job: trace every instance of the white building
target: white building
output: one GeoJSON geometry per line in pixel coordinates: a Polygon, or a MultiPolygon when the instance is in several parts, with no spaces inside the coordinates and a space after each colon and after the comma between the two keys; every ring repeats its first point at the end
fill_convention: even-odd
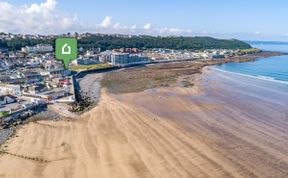
{"type": "Polygon", "coordinates": [[[111,64],[114,65],[125,65],[129,63],[129,53],[115,53],[111,55],[111,64]]]}
{"type": "Polygon", "coordinates": [[[46,44],[39,44],[35,46],[27,46],[22,48],[21,51],[25,53],[37,53],[52,52],[53,50],[53,49],[52,45],[46,44]]]}
{"type": "Polygon", "coordinates": [[[105,52],[101,52],[99,56],[99,61],[105,63],[111,63],[111,55],[114,53],[111,51],[103,51],[105,52]]]}
{"type": "Polygon", "coordinates": [[[57,76],[67,76],[71,74],[71,71],[70,70],[66,70],[61,68],[61,69],[48,70],[42,71],[40,73],[41,76],[46,76],[52,78],[56,77],[57,76]]]}
{"type": "Polygon", "coordinates": [[[7,104],[8,104],[16,102],[16,97],[15,97],[11,95],[0,95],[0,106],[7,104]]]}
{"type": "Polygon", "coordinates": [[[140,64],[149,62],[149,61],[148,57],[143,56],[139,54],[120,53],[115,53],[111,55],[111,63],[112,65],[121,66],[136,64],[140,64]]]}
{"type": "Polygon", "coordinates": [[[4,84],[0,84],[0,94],[4,95],[7,94],[17,95],[21,95],[21,89],[20,85],[4,84]]]}
{"type": "Polygon", "coordinates": [[[100,63],[99,58],[98,56],[95,56],[91,57],[80,57],[72,61],[72,64],[77,65],[83,65],[96,64],[100,63]]]}

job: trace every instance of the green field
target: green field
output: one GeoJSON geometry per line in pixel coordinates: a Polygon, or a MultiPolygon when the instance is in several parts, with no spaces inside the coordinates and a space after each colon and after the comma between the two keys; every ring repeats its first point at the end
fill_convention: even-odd
{"type": "Polygon", "coordinates": [[[5,111],[0,111],[0,117],[4,117],[9,115],[9,112],[5,111]]]}
{"type": "Polygon", "coordinates": [[[86,70],[99,68],[108,67],[111,65],[107,64],[90,64],[88,65],[80,65],[70,66],[70,69],[73,70],[77,71],[86,70]]]}
{"type": "Polygon", "coordinates": [[[249,54],[259,52],[259,49],[255,48],[251,48],[247,49],[241,49],[240,52],[242,53],[249,54]]]}

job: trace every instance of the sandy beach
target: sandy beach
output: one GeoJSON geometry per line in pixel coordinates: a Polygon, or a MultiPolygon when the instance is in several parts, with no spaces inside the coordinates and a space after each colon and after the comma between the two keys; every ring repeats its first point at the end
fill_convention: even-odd
{"type": "Polygon", "coordinates": [[[95,108],[83,114],[79,119],[67,121],[40,121],[24,125],[17,132],[3,147],[4,153],[0,155],[0,178],[64,178],[114,178],[161,177],[165,178],[174,177],[220,178],[229,177],[256,177],[263,178],[274,177],[283,178],[288,175],[288,85],[239,75],[220,71],[209,67],[196,81],[195,86],[191,88],[179,87],[165,87],[146,90],[143,92],[123,94],[112,94],[102,89],[99,103],[95,108]]]}

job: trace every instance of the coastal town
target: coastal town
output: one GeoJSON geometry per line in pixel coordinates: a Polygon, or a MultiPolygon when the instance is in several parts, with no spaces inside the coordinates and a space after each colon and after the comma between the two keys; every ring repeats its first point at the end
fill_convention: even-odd
{"type": "MultiPolygon", "coordinates": [[[[82,89],[77,86],[77,79],[74,77],[81,72],[103,69],[130,67],[140,65],[173,62],[200,61],[205,61],[212,60],[219,61],[236,56],[244,56],[248,54],[260,52],[256,49],[206,49],[201,50],[181,49],[153,48],[149,49],[131,48],[118,48],[103,50],[100,48],[91,48],[85,49],[81,47],[78,48],[78,56],[76,60],[71,61],[69,68],[65,69],[62,62],[55,59],[54,48],[54,44],[44,43],[28,46],[19,46],[19,50],[12,50],[8,48],[0,48],[0,108],[1,126],[5,128],[8,127],[7,123],[13,123],[21,118],[27,118],[46,110],[47,106],[65,104],[68,108],[77,102],[78,96],[76,96],[82,89]]],[[[4,40],[8,41],[17,39],[28,40],[53,40],[60,36],[23,35],[0,33],[0,40],[4,40]]],[[[88,36],[91,34],[69,34],[62,34],[61,37],[66,37],[80,39],[88,36]]],[[[120,37],[129,38],[129,36],[120,35],[120,37]]],[[[60,114],[64,111],[60,109],[60,114]]]]}

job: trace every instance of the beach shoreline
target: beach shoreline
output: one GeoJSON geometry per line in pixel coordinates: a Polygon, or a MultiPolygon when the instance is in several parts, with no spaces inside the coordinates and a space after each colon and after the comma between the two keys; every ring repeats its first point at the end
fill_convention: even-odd
{"type": "MultiPolygon", "coordinates": [[[[237,56],[223,60],[218,60],[206,61],[205,63],[199,64],[192,64],[191,66],[195,67],[195,72],[191,73],[192,78],[191,76],[188,80],[184,80],[180,81],[180,83],[184,83],[184,87],[190,87],[194,86],[194,81],[196,81],[199,75],[200,77],[202,73],[206,66],[213,66],[221,64],[228,62],[247,62],[256,60],[260,58],[266,58],[270,57],[275,56],[287,55],[287,53],[268,51],[262,51],[262,52],[254,54],[250,54],[242,56],[237,56]]],[[[100,93],[100,89],[103,87],[101,81],[103,77],[103,74],[90,74],[80,80],[80,84],[82,89],[86,96],[93,101],[91,106],[87,107],[84,111],[80,112],[80,115],[96,107],[100,97],[101,97],[100,93]]],[[[9,138],[13,135],[17,128],[9,128],[1,131],[0,136],[0,145],[4,144],[9,138]]],[[[70,112],[66,109],[66,115],[70,115],[75,117],[78,114],[68,113],[70,112]]],[[[168,86],[170,85],[163,84],[157,85],[156,83],[156,85],[152,87],[163,87],[160,85],[168,86]]],[[[128,92],[137,92],[145,90],[145,86],[144,85],[144,89],[137,90],[133,91],[134,90],[128,92]]],[[[174,62],[176,63],[171,63],[171,65],[176,65],[174,66],[179,67],[175,64],[179,64],[182,62],[174,62]]],[[[146,67],[146,66],[140,68],[144,68],[144,72],[146,67]]],[[[48,120],[46,116],[44,120],[48,120]]],[[[162,65],[160,64],[152,64],[155,65],[162,65]]],[[[60,108],[55,107],[58,109],[60,108]]]]}
{"type": "Polygon", "coordinates": [[[272,82],[216,70],[210,66],[204,68],[201,75],[197,76],[194,87],[160,87],[135,93],[113,94],[102,88],[99,102],[95,108],[81,115],[79,119],[68,121],[41,121],[24,125],[16,133],[4,146],[0,158],[1,177],[54,177],[179,177],[282,177],[288,174],[287,146],[288,124],[287,94],[288,89],[285,84],[277,83],[277,88],[272,82]]]}
{"type": "Polygon", "coordinates": [[[183,61],[167,63],[150,64],[143,66],[128,68],[124,68],[119,71],[111,72],[104,75],[101,81],[102,87],[107,88],[110,93],[118,94],[125,93],[129,93],[140,92],[148,89],[160,87],[169,87],[177,85],[177,86],[192,87],[195,74],[200,74],[203,67],[209,66],[218,65],[226,63],[235,62],[248,62],[260,59],[260,58],[264,59],[269,57],[285,55],[287,53],[276,52],[265,51],[257,53],[240,56],[236,56],[228,58],[222,59],[193,60],[189,61],[183,61]]]}

